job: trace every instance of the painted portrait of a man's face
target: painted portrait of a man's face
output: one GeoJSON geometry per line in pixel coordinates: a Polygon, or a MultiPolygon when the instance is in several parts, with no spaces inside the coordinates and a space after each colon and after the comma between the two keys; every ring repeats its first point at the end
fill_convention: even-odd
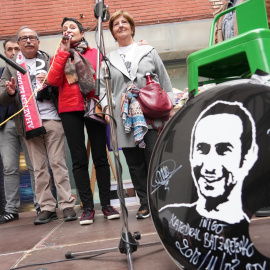
{"type": "Polygon", "coordinates": [[[248,111],[239,103],[231,103],[219,101],[211,105],[201,113],[194,125],[191,138],[190,161],[193,179],[197,189],[198,196],[206,201],[205,210],[210,211],[215,210],[217,206],[227,202],[233,197],[241,198],[243,182],[257,158],[256,130],[254,121],[248,111]]]}
{"type": "Polygon", "coordinates": [[[200,193],[205,197],[216,197],[228,194],[235,184],[237,171],[241,170],[240,166],[241,154],[241,135],[243,131],[241,119],[237,116],[228,114],[221,114],[217,115],[211,115],[204,118],[198,123],[194,136],[195,136],[193,155],[193,166],[200,193]]]}
{"type": "Polygon", "coordinates": [[[268,85],[264,87],[251,83],[236,83],[232,85],[224,83],[194,97],[192,91],[186,104],[181,108],[165,128],[156,146],[149,170],[150,180],[148,187],[150,194],[150,203],[154,223],[162,241],[168,252],[181,268],[190,269],[218,269],[235,268],[246,269],[253,268],[269,269],[269,258],[257,248],[257,234],[254,216],[257,210],[269,206],[270,186],[269,182],[270,170],[269,164],[270,160],[270,89],[268,85]],[[232,248],[235,242],[239,247],[244,241],[250,252],[248,254],[232,248]]]}

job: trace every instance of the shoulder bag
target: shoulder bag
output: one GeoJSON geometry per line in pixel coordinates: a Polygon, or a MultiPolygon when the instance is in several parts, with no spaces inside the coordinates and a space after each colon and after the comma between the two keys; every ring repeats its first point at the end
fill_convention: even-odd
{"type": "Polygon", "coordinates": [[[93,121],[99,122],[100,124],[107,125],[107,123],[105,119],[104,114],[102,111],[102,109],[101,105],[100,105],[98,100],[94,98],[92,98],[90,99],[85,101],[85,113],[84,117],[89,119],[93,121]]]}

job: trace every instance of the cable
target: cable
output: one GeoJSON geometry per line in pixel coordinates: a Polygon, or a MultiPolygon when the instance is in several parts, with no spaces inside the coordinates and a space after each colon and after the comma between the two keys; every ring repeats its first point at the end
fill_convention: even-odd
{"type": "Polygon", "coordinates": [[[51,264],[62,262],[66,262],[76,260],[86,259],[90,259],[101,255],[106,254],[106,252],[102,253],[100,253],[95,255],[89,256],[78,258],[67,259],[55,261],[41,263],[31,264],[21,266],[13,268],[8,269],[11,270],[15,270],[24,268],[29,267],[35,266],[39,266],[51,264]]]}

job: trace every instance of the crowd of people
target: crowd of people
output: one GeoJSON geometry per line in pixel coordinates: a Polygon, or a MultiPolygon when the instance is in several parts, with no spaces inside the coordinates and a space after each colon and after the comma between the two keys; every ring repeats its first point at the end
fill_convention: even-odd
{"type": "MultiPolygon", "coordinates": [[[[38,34],[34,29],[24,26],[19,29],[14,39],[9,39],[4,42],[4,48],[6,56],[28,71],[24,75],[8,64],[2,71],[0,86],[0,113],[2,123],[14,114],[18,112],[15,117],[0,126],[0,152],[3,162],[3,168],[6,203],[4,212],[0,217],[0,224],[6,223],[18,219],[20,202],[19,193],[19,153],[22,146],[30,175],[34,197],[34,203],[37,213],[34,223],[36,225],[47,223],[58,218],[56,207],[63,211],[63,221],[77,221],[77,214],[74,208],[75,200],[71,193],[71,188],[68,169],[66,163],[66,154],[65,137],[71,154],[72,164],[72,170],[79,195],[83,212],[80,218],[80,225],[93,224],[95,212],[93,196],[90,186],[88,166],[89,162],[85,142],[85,127],[91,144],[91,153],[96,172],[101,207],[104,215],[108,220],[119,218],[120,214],[110,203],[110,170],[107,157],[106,144],[106,126],[85,117],[85,107],[86,101],[92,98],[99,99],[105,115],[105,120],[109,124],[110,120],[104,84],[104,79],[102,74],[100,96],[95,96],[94,85],[97,57],[97,50],[89,47],[88,43],[85,39],[85,30],[80,22],[73,18],[64,17],[61,26],[64,37],[61,41],[58,50],[53,58],[39,49],[40,40],[38,34]],[[57,199],[52,192],[52,174],[57,193],[57,199]]],[[[150,214],[147,196],[147,175],[151,154],[158,136],[158,131],[149,124],[145,123],[146,132],[142,135],[144,146],[135,145],[133,131],[125,134],[121,110],[121,95],[127,92],[126,85],[130,80],[139,87],[144,87],[146,83],[145,73],[150,73],[154,82],[158,82],[174,102],[172,86],[165,68],[156,50],[146,43],[136,43],[133,38],[135,34],[135,22],[131,15],[123,11],[117,11],[112,16],[109,23],[111,32],[120,48],[108,55],[112,78],[115,119],[117,123],[117,135],[127,163],[134,188],[140,200],[140,206],[136,215],[138,219],[148,218],[150,214]]],[[[159,126],[161,121],[155,119],[155,126],[159,126]]],[[[174,113],[172,109],[170,116],[174,113]]]]}

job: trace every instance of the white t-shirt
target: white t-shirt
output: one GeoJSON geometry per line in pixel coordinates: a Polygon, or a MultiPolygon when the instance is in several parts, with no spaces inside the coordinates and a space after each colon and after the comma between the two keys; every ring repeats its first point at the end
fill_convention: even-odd
{"type": "Polygon", "coordinates": [[[137,43],[133,43],[131,44],[123,47],[119,47],[118,52],[124,63],[126,67],[129,74],[130,76],[131,68],[131,64],[134,58],[134,52],[137,46],[138,46],[137,43]]]}
{"type": "MultiPolygon", "coordinates": [[[[37,100],[37,105],[40,115],[41,119],[46,120],[60,120],[60,118],[58,114],[55,106],[52,99],[50,100],[46,100],[45,98],[42,102],[37,100]]],[[[26,59],[26,62],[30,77],[32,85],[33,91],[36,91],[38,86],[37,85],[37,81],[36,76],[37,72],[36,67],[36,58],[31,58],[33,59],[26,59]]],[[[35,98],[37,95],[37,91],[35,94],[35,98]]]]}

